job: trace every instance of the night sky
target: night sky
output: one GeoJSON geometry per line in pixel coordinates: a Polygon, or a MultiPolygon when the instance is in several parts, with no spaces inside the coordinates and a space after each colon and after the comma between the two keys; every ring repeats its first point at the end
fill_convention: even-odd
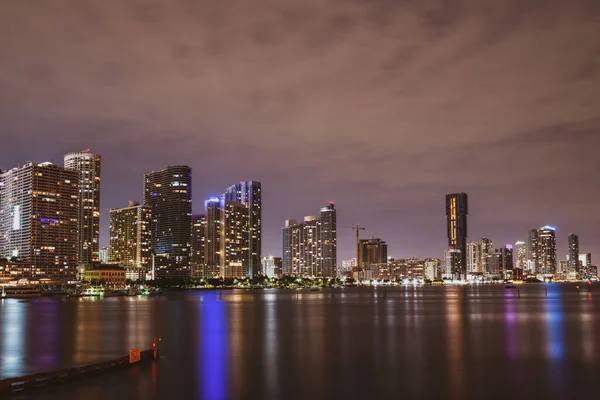
{"type": "Polygon", "coordinates": [[[340,226],[358,223],[367,227],[363,237],[380,237],[388,242],[390,256],[442,256],[446,245],[444,194],[463,190],[470,195],[469,240],[489,236],[497,247],[526,238],[526,230],[548,224],[558,227],[559,258],[564,260],[568,233],[579,233],[581,252],[593,252],[593,262],[600,262],[600,157],[600,0],[403,1],[399,0],[289,0],[282,1],[226,0],[113,1],[101,0],[1,0],[0,11],[0,168],[7,169],[29,160],[62,162],[62,154],[88,148],[102,155],[102,245],[108,245],[108,210],[142,198],[142,173],[172,164],[187,164],[193,168],[194,212],[202,212],[204,199],[243,179],[263,182],[263,254],[281,254],[281,227],[284,220],[317,213],[331,199],[338,209],[338,260],[354,255],[353,232],[340,226]]]}

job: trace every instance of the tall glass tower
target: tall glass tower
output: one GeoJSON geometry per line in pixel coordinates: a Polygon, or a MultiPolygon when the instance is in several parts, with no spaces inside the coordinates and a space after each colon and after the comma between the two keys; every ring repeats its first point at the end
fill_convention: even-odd
{"type": "Polygon", "coordinates": [[[262,192],[261,183],[257,181],[244,181],[228,187],[223,195],[224,202],[227,201],[239,203],[246,205],[248,209],[248,225],[249,229],[248,240],[248,276],[251,278],[257,275],[264,274],[261,261],[262,245],[262,192]]]}
{"type": "Polygon", "coordinates": [[[446,210],[448,238],[449,249],[459,250],[452,253],[453,260],[452,263],[452,275],[457,279],[462,279],[466,278],[467,256],[466,252],[467,232],[468,200],[466,193],[455,193],[446,195],[446,210]]]}
{"type": "Polygon", "coordinates": [[[100,214],[100,194],[101,172],[101,156],[93,153],[88,149],[80,152],[67,153],[64,157],[64,168],[71,170],[76,170],[79,174],[79,212],[78,216],[79,228],[78,244],[79,264],[84,269],[93,263],[99,261],[100,214]]]}
{"type": "Polygon", "coordinates": [[[191,272],[192,212],[191,208],[192,194],[192,175],[191,168],[187,166],[170,166],[162,170],[149,172],[144,175],[144,203],[150,207],[152,216],[151,230],[152,242],[152,248],[154,259],[154,275],[156,279],[179,278],[190,278],[191,272]]]}

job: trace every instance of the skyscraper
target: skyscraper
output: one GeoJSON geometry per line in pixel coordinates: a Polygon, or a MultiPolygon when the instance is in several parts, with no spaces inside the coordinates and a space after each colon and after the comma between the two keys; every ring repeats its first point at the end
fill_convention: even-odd
{"type": "Polygon", "coordinates": [[[515,251],[516,263],[515,267],[521,270],[522,271],[526,271],[527,267],[527,246],[525,242],[521,241],[517,241],[515,244],[515,251]]]}
{"type": "Polygon", "coordinates": [[[476,242],[471,242],[467,244],[467,273],[471,274],[483,272],[480,270],[481,264],[480,265],[481,258],[481,251],[482,249],[480,240],[476,242]]]}
{"type": "Polygon", "coordinates": [[[337,263],[337,219],[335,207],[333,202],[330,202],[327,206],[323,207],[320,212],[321,226],[322,254],[322,275],[331,277],[335,275],[337,263]]]}
{"type": "Polygon", "coordinates": [[[248,205],[229,200],[225,200],[223,204],[223,209],[221,215],[221,224],[222,230],[220,242],[220,246],[221,276],[227,278],[246,277],[250,276],[249,258],[250,254],[249,249],[249,234],[250,236],[248,205]]]}
{"type": "Polygon", "coordinates": [[[490,254],[494,251],[493,244],[491,240],[487,238],[482,238],[480,241],[481,245],[480,262],[479,260],[480,267],[482,272],[487,273],[491,272],[490,263],[490,254]]]}
{"type": "Polygon", "coordinates": [[[100,195],[101,173],[101,156],[93,153],[88,149],[80,152],[67,153],[64,157],[64,168],[79,172],[79,211],[78,218],[79,224],[78,253],[80,266],[84,269],[93,263],[99,261],[100,214],[100,195]]]}
{"type": "Polygon", "coordinates": [[[551,226],[543,226],[538,231],[538,258],[539,272],[543,274],[555,274],[557,266],[556,249],[556,245],[555,228],[551,226]]]}
{"type": "Polygon", "coordinates": [[[539,265],[538,261],[539,257],[538,250],[538,240],[539,242],[538,233],[539,233],[537,229],[530,229],[528,232],[527,251],[526,258],[527,256],[528,269],[530,273],[537,273],[539,270],[539,265]]]}
{"type": "Polygon", "coordinates": [[[215,276],[220,275],[221,259],[221,243],[222,227],[221,223],[222,217],[221,201],[217,197],[213,197],[205,201],[205,214],[206,218],[205,237],[204,260],[204,264],[206,265],[207,275],[215,276]]]}
{"type": "Polygon", "coordinates": [[[466,276],[466,261],[467,257],[466,250],[466,242],[468,235],[467,227],[468,205],[467,193],[454,193],[446,195],[446,210],[448,238],[449,249],[459,250],[456,252],[448,252],[453,257],[458,259],[451,263],[454,269],[451,273],[458,279],[464,279],[466,276]]]}
{"type": "Polygon", "coordinates": [[[206,226],[207,220],[205,214],[200,214],[196,215],[192,215],[192,246],[191,265],[192,263],[191,276],[194,278],[208,278],[213,276],[209,274],[206,265],[206,259],[205,255],[206,245],[206,226]]]}
{"type": "Polygon", "coordinates": [[[162,170],[149,172],[144,175],[144,203],[151,207],[152,217],[152,248],[154,255],[154,274],[156,279],[175,278],[189,278],[191,265],[191,234],[192,224],[191,215],[192,177],[191,168],[184,166],[170,166],[162,170]]]}
{"type": "Polygon", "coordinates": [[[257,181],[244,181],[228,187],[223,195],[224,201],[232,201],[246,205],[248,210],[248,224],[249,228],[248,239],[248,258],[249,275],[251,278],[257,275],[261,274],[262,228],[262,192],[261,183],[257,181]]]}
{"type": "Polygon", "coordinates": [[[79,174],[75,171],[65,169],[47,162],[38,164],[30,162],[23,166],[0,173],[0,257],[5,258],[14,257],[33,266],[36,274],[74,277],[77,271],[78,253],[79,174]]]}
{"type": "Polygon", "coordinates": [[[136,281],[143,281],[151,266],[152,255],[151,214],[151,210],[149,206],[130,201],[128,207],[120,208],[114,208],[109,211],[109,219],[110,223],[109,230],[110,237],[109,252],[109,262],[117,264],[125,268],[127,278],[136,281]]]}
{"type": "Polygon", "coordinates": [[[579,237],[575,234],[572,233],[568,235],[568,272],[572,273],[573,272],[579,272],[580,268],[579,257],[579,237]]]}
{"type": "Polygon", "coordinates": [[[294,220],[286,220],[282,233],[283,239],[283,258],[282,263],[283,273],[302,276],[334,276],[337,257],[336,217],[335,204],[331,203],[327,206],[322,208],[319,216],[306,216],[302,222],[294,220]]]}

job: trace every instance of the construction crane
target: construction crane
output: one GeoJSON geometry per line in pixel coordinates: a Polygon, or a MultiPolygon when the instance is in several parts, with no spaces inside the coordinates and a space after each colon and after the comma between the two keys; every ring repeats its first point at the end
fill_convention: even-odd
{"type": "Polygon", "coordinates": [[[366,228],[362,227],[360,227],[358,223],[354,226],[344,226],[344,228],[347,228],[355,230],[356,234],[356,267],[359,268],[359,231],[362,230],[366,230],[366,228]]]}

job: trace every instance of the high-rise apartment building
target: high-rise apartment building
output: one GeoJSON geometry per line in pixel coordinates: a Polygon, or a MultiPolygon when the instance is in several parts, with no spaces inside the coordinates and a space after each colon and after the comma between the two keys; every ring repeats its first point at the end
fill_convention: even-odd
{"type": "Polygon", "coordinates": [[[337,264],[337,213],[333,202],[331,202],[320,210],[321,229],[322,251],[322,275],[325,276],[331,277],[335,275],[337,264]]]}
{"type": "Polygon", "coordinates": [[[45,162],[40,164],[29,162],[23,166],[0,173],[0,257],[5,258],[14,257],[31,265],[35,274],[71,277],[77,273],[78,257],[79,173],[45,162]]]}
{"type": "Polygon", "coordinates": [[[206,221],[205,234],[204,257],[203,263],[206,265],[207,275],[212,276],[218,276],[221,272],[221,259],[222,211],[220,199],[214,197],[205,201],[205,215],[206,221]]]}
{"type": "Polygon", "coordinates": [[[538,231],[538,248],[537,252],[538,256],[538,264],[539,272],[543,274],[555,274],[557,266],[556,249],[556,243],[555,228],[551,226],[543,226],[538,231]]]}
{"type": "Polygon", "coordinates": [[[579,258],[579,237],[575,234],[572,233],[568,235],[568,272],[579,272],[580,267],[579,258]]]}
{"type": "Polygon", "coordinates": [[[226,278],[245,277],[250,277],[249,257],[251,253],[249,251],[249,234],[250,236],[248,205],[234,201],[224,200],[222,205],[221,222],[222,231],[220,243],[220,275],[226,278]]]}
{"type": "Polygon", "coordinates": [[[516,260],[515,267],[522,271],[526,271],[527,267],[527,244],[522,241],[516,241],[514,250],[515,254],[515,262],[516,260]]]}
{"type": "Polygon", "coordinates": [[[205,255],[206,243],[206,224],[207,220],[205,214],[199,214],[195,215],[192,215],[192,244],[191,265],[192,263],[191,274],[192,278],[207,278],[212,277],[212,274],[208,274],[205,261],[206,259],[205,255]]]}
{"type": "Polygon", "coordinates": [[[363,239],[359,240],[359,269],[363,270],[371,268],[372,265],[387,264],[387,246],[386,242],[379,238],[373,238],[371,239],[363,239]]]}
{"type": "Polygon", "coordinates": [[[294,220],[287,220],[282,230],[283,240],[283,258],[282,263],[283,273],[302,276],[334,276],[337,257],[336,216],[335,204],[331,203],[327,206],[322,208],[319,216],[306,216],[302,222],[294,220]]]}
{"type": "Polygon", "coordinates": [[[109,262],[125,267],[127,279],[135,281],[143,281],[152,266],[152,243],[151,226],[152,220],[150,207],[146,205],[142,205],[138,202],[130,201],[128,207],[120,208],[114,208],[109,211],[109,262]]]}
{"type": "Polygon", "coordinates": [[[151,231],[152,235],[152,250],[154,254],[154,275],[156,279],[183,278],[189,278],[191,274],[191,237],[192,221],[191,217],[192,177],[191,168],[184,166],[170,166],[162,170],[149,172],[144,175],[144,203],[150,207],[152,215],[151,231]]]}
{"type": "Polygon", "coordinates": [[[93,154],[89,149],[79,152],[68,153],[64,157],[64,168],[79,172],[79,210],[78,219],[79,223],[78,234],[78,255],[80,268],[83,270],[95,262],[99,262],[100,213],[100,195],[101,173],[101,155],[93,154]]]}
{"type": "Polygon", "coordinates": [[[468,205],[468,198],[466,193],[455,193],[446,195],[446,211],[447,221],[448,241],[449,249],[459,250],[447,253],[458,259],[451,263],[454,269],[451,273],[458,279],[464,279],[466,276],[467,265],[466,242],[468,235],[467,227],[468,205]]]}
{"type": "Polygon", "coordinates": [[[483,272],[480,270],[481,264],[480,265],[481,258],[481,252],[482,248],[480,240],[475,242],[471,242],[467,244],[467,273],[472,274],[483,272]]]}
{"type": "Polygon", "coordinates": [[[243,204],[247,206],[248,216],[248,225],[249,229],[248,236],[248,265],[248,273],[251,278],[261,274],[262,235],[262,190],[261,183],[257,181],[244,181],[228,187],[223,195],[223,200],[230,201],[243,204]]]}
{"type": "Polygon", "coordinates": [[[537,273],[539,270],[538,238],[538,229],[531,229],[528,231],[527,250],[527,256],[528,269],[530,273],[537,273]]]}
{"type": "Polygon", "coordinates": [[[489,256],[494,250],[493,243],[490,239],[486,238],[481,238],[480,242],[481,246],[480,260],[479,262],[481,271],[488,273],[491,271],[490,265],[490,260],[489,256]]]}

